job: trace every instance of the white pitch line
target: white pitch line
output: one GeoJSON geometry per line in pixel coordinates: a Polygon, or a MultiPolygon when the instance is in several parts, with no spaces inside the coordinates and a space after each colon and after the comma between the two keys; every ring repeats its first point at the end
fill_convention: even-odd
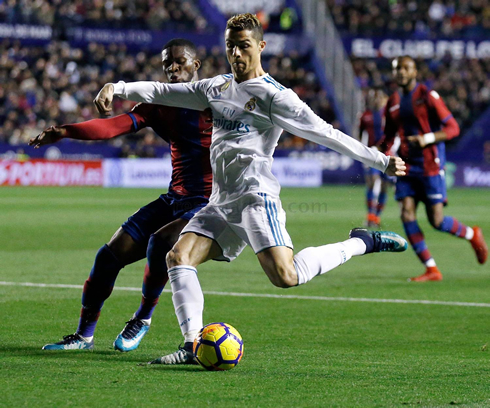
{"type": "MultiPolygon", "coordinates": [[[[303,296],[297,295],[262,294],[252,293],[225,292],[212,291],[204,291],[204,295],[215,295],[220,296],[243,297],[269,298],[284,299],[310,300],[329,301],[356,302],[381,303],[410,304],[438,305],[468,307],[479,307],[490,308],[490,303],[455,302],[455,301],[419,300],[395,299],[358,298],[346,297],[303,296]]],[[[0,286],[16,286],[46,288],[56,288],[83,289],[83,285],[61,284],[52,284],[21,282],[12,282],[0,281],[0,286]]],[[[125,291],[140,292],[142,288],[132,287],[114,287],[114,290],[125,291]]],[[[168,289],[165,289],[164,292],[172,292],[168,289]]]]}

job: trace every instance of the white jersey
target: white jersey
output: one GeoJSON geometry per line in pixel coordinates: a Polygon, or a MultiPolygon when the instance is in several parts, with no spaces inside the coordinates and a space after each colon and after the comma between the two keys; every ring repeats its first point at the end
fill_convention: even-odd
{"type": "Polygon", "coordinates": [[[384,172],[388,166],[389,158],[382,153],[373,151],[354,139],[335,129],[320,118],[291,90],[284,87],[267,74],[239,83],[235,81],[232,73],[191,83],[171,84],[156,82],[143,82],[125,83],[121,81],[114,85],[115,95],[134,101],[166,105],[197,110],[212,109],[213,119],[212,143],[210,149],[210,157],[213,174],[213,186],[210,202],[217,204],[229,203],[248,193],[264,193],[279,197],[280,185],[272,173],[273,153],[283,129],[290,133],[330,148],[384,172]]]}

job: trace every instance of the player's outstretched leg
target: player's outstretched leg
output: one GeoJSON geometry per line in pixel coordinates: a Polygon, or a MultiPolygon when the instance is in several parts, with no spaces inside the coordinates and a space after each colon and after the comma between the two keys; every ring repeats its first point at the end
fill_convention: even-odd
{"type": "Polygon", "coordinates": [[[85,282],[82,295],[82,308],[78,327],[76,333],[71,335],[66,336],[59,343],[48,344],[43,347],[44,350],[58,350],[89,349],[93,348],[93,337],[95,329],[103,304],[112,292],[116,278],[119,272],[124,266],[117,258],[107,244],[99,249],[94,264],[89,277],[85,282]]]}
{"type": "MultiPolygon", "coordinates": [[[[401,252],[406,250],[408,245],[405,239],[396,233],[387,231],[372,231],[361,228],[357,228],[350,231],[350,239],[345,241],[318,247],[312,247],[306,248],[296,254],[293,259],[294,268],[294,272],[297,276],[297,285],[304,284],[311,280],[315,277],[323,274],[341,265],[346,262],[353,256],[358,256],[376,252],[401,252]]],[[[265,250],[258,254],[259,258],[264,269],[273,283],[281,287],[287,287],[294,286],[293,282],[276,282],[270,277],[276,274],[268,272],[266,255],[273,251],[273,249],[265,250]]],[[[272,265],[277,264],[277,261],[268,264],[272,265]]],[[[275,268],[270,268],[273,272],[275,268]]]]}

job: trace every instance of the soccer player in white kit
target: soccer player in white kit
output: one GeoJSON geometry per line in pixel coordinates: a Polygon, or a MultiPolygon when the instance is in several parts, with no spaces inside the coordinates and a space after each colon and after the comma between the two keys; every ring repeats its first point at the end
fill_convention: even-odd
{"type": "Polygon", "coordinates": [[[170,84],[155,82],[145,82],[106,84],[94,101],[100,113],[110,114],[113,95],[135,101],[202,110],[211,107],[213,114],[213,130],[210,156],[213,174],[213,186],[209,204],[195,215],[182,232],[179,240],[166,258],[176,314],[186,343],[176,352],[155,360],[150,363],[171,364],[189,364],[193,362],[192,343],[203,324],[204,299],[197,275],[197,266],[211,259],[233,261],[248,243],[254,250],[264,271],[275,286],[286,288],[303,284],[320,275],[344,263],[353,256],[382,251],[401,252],[408,247],[403,237],[391,232],[353,229],[348,240],[339,243],[307,248],[294,255],[292,242],[285,227],[286,217],[279,198],[280,186],[271,171],[274,149],[283,130],[328,147],[390,175],[404,176],[405,164],[400,158],[386,156],[367,147],[324,122],[291,90],[285,88],[264,71],[261,64],[261,53],[266,45],[260,23],[255,16],[247,13],[235,16],[228,20],[225,36],[227,57],[233,73],[186,84],[170,84]]]}

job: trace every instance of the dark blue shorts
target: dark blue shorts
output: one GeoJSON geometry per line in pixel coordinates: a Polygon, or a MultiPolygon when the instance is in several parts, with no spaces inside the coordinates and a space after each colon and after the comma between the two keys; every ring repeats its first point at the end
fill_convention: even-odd
{"type": "Polygon", "coordinates": [[[177,219],[190,220],[197,212],[208,204],[208,199],[201,196],[184,197],[172,192],[161,195],[158,199],[141,208],[128,219],[122,226],[123,230],[129,234],[135,242],[146,246],[151,235],[162,227],[177,219]]]}
{"type": "Polygon", "coordinates": [[[395,197],[399,202],[406,197],[414,197],[417,202],[421,201],[429,205],[433,205],[439,203],[447,204],[447,195],[445,179],[444,175],[439,175],[435,176],[413,176],[397,177],[395,197]]]}

